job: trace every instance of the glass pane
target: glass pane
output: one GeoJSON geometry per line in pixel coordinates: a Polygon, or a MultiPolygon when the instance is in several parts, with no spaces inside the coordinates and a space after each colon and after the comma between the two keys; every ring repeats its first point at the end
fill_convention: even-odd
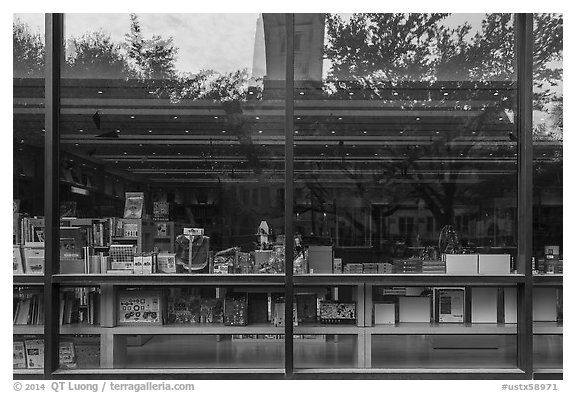
{"type": "Polygon", "coordinates": [[[17,373],[42,373],[42,365],[35,360],[41,357],[33,355],[43,344],[43,336],[42,286],[15,285],[29,283],[34,275],[43,275],[44,271],[44,88],[45,35],[44,28],[44,14],[14,14],[13,19],[13,132],[12,136],[13,160],[13,248],[14,298],[13,314],[14,320],[14,369],[18,369],[17,373]],[[32,357],[26,356],[28,351],[32,357]]]}
{"type": "MultiPolygon", "coordinates": [[[[517,233],[517,160],[515,40],[514,18],[511,14],[296,14],[294,64],[295,73],[294,154],[294,218],[301,261],[296,259],[296,274],[428,274],[432,275],[485,274],[507,275],[516,271],[517,233]]],[[[379,330],[357,329],[358,337],[377,335],[379,330]]],[[[300,361],[295,357],[295,368],[304,367],[300,361]]],[[[393,328],[385,333],[395,335],[400,331],[393,328]]],[[[511,336],[516,334],[516,326],[510,326],[511,336]]],[[[516,355],[514,351],[511,360],[515,368],[516,355]]],[[[496,334],[500,334],[495,320],[496,334]]]]}
{"type": "MultiPolygon", "coordinates": [[[[102,316],[108,318],[101,334],[107,334],[106,349],[115,355],[103,356],[102,367],[200,367],[200,363],[162,349],[197,344],[203,347],[211,368],[246,366],[230,357],[238,344],[230,339],[233,335],[252,335],[253,323],[247,320],[242,307],[255,302],[263,309],[266,328],[271,326],[274,334],[284,333],[267,318],[268,299],[254,300],[253,290],[219,286],[211,275],[243,274],[243,285],[277,285],[273,277],[284,274],[284,61],[285,24],[283,15],[233,14],[70,14],[65,17],[66,60],[63,68],[61,152],[61,274],[113,274],[123,276],[129,284],[131,275],[155,275],[162,286],[178,275],[193,274],[214,283],[200,294],[186,293],[180,305],[187,314],[198,305],[190,299],[230,302],[239,314],[232,327],[217,321],[229,337],[220,343],[199,332],[194,317],[170,319],[155,308],[175,298],[156,286],[134,289],[123,306],[116,297],[123,289],[116,285],[100,286],[114,296],[102,298],[102,316]],[[158,329],[143,339],[142,325],[158,329]],[[144,300],[144,312],[135,304],[128,304],[130,299],[144,300]],[[114,307],[131,307],[122,314],[114,315],[114,307]],[[140,354],[154,354],[145,363],[138,361],[140,354]],[[141,343],[137,348],[130,344],[131,337],[141,343]]],[[[253,367],[281,367],[284,347],[276,341],[263,341],[259,346],[269,348],[271,357],[253,367]]]]}
{"type": "MultiPolygon", "coordinates": [[[[335,253],[341,253],[343,265],[358,261],[393,262],[394,258],[439,258],[440,253],[471,253],[516,255],[516,127],[514,123],[515,87],[513,15],[507,14],[371,14],[333,15],[307,14],[296,16],[296,34],[306,35],[302,41],[307,46],[295,51],[296,88],[295,99],[295,228],[302,236],[305,244],[332,245],[335,253]]],[[[508,273],[515,267],[504,265],[500,271],[508,273]]]]}
{"type": "Polygon", "coordinates": [[[517,368],[516,356],[517,350],[517,335],[460,335],[456,337],[449,335],[377,335],[372,337],[372,367],[377,368],[449,368],[453,369],[470,368],[510,369],[517,368]]]}
{"type": "MultiPolygon", "coordinates": [[[[533,269],[535,283],[544,276],[562,276],[563,272],[563,39],[563,14],[534,14],[533,93],[533,141],[534,146],[533,165],[534,184],[533,199],[533,269]]],[[[562,337],[563,327],[562,283],[561,279],[556,287],[535,287],[533,297],[534,319],[534,368],[539,369],[562,369],[563,342],[562,337]]]]}

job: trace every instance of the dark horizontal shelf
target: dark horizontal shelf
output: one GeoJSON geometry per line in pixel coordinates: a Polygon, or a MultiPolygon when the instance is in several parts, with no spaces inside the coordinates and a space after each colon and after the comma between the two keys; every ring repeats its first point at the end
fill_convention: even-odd
{"type": "Polygon", "coordinates": [[[533,283],[536,285],[547,285],[562,286],[563,284],[563,274],[537,274],[533,275],[533,283]]]}
{"type": "Polygon", "coordinates": [[[295,369],[293,379],[400,379],[408,379],[412,380],[417,379],[479,379],[525,379],[525,372],[519,369],[459,369],[433,368],[435,369],[421,368],[391,369],[369,368],[345,368],[341,369],[295,369]]]}
{"type": "Polygon", "coordinates": [[[44,275],[21,274],[14,274],[13,277],[13,285],[43,285],[44,283],[44,275]]]}
{"type": "Polygon", "coordinates": [[[261,286],[262,285],[284,285],[284,275],[278,274],[249,274],[245,275],[239,274],[230,275],[208,274],[128,274],[124,275],[114,274],[58,274],[53,276],[52,282],[56,283],[70,285],[88,285],[111,284],[138,285],[195,285],[218,286],[241,285],[261,286]]]}
{"type": "Polygon", "coordinates": [[[525,276],[520,274],[498,275],[457,275],[435,274],[315,274],[309,275],[294,275],[294,285],[310,285],[314,284],[327,285],[353,285],[362,283],[376,285],[471,285],[482,286],[505,285],[514,285],[525,281],[525,276]]]}

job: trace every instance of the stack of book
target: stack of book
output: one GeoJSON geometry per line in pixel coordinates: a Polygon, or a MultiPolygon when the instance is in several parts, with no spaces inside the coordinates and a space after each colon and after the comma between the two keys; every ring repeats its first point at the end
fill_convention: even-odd
{"type": "Polygon", "coordinates": [[[422,273],[429,274],[442,274],[446,273],[445,262],[441,260],[424,260],[426,261],[422,261],[422,273]]]}
{"type": "Polygon", "coordinates": [[[13,323],[16,325],[42,325],[44,322],[44,317],[43,306],[44,308],[43,295],[41,292],[28,290],[15,291],[13,295],[13,323]]]}
{"type": "Polygon", "coordinates": [[[406,260],[397,260],[393,262],[394,267],[393,269],[394,273],[399,274],[407,274],[422,273],[422,260],[418,259],[408,259],[406,260]]]}

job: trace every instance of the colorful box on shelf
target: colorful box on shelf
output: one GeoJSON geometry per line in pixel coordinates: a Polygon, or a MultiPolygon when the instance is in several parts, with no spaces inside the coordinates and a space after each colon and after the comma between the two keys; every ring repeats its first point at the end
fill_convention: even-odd
{"type": "Polygon", "coordinates": [[[333,273],[333,250],[332,246],[309,246],[308,251],[308,262],[309,270],[311,274],[329,274],[333,273]]]}
{"type": "Polygon", "coordinates": [[[388,325],[392,324],[392,325],[396,323],[396,305],[393,303],[374,303],[374,324],[377,325],[384,324],[388,325]]]}
{"type": "Polygon", "coordinates": [[[44,274],[45,258],[45,252],[44,248],[30,247],[25,246],[23,254],[24,256],[25,267],[24,270],[26,274],[44,274]]]}
{"type": "Polygon", "coordinates": [[[471,274],[478,274],[478,254],[444,254],[443,257],[445,261],[446,269],[446,274],[450,275],[471,274]]]}
{"type": "Polygon", "coordinates": [[[510,274],[511,270],[511,256],[508,254],[478,254],[478,274],[510,274]]]}
{"type": "Polygon", "coordinates": [[[163,310],[162,293],[158,290],[123,290],[118,292],[118,325],[142,325],[147,326],[163,324],[163,310]]]}
{"type": "Polygon", "coordinates": [[[320,301],[320,322],[323,324],[356,324],[356,302],[332,301],[320,301]]]}

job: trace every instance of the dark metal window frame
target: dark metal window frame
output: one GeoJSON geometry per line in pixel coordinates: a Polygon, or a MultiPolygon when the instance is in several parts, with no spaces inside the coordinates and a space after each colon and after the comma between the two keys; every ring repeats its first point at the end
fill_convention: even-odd
{"type": "MultiPolygon", "coordinates": [[[[533,35],[533,14],[516,14],[516,56],[518,96],[516,121],[519,138],[518,148],[518,272],[521,276],[517,282],[518,294],[518,370],[496,372],[476,371],[440,370],[434,373],[424,372],[419,373],[375,370],[365,370],[361,373],[339,372],[316,374],[295,374],[293,354],[293,326],[288,322],[285,327],[285,373],[279,375],[255,372],[248,374],[227,374],[228,377],[242,379],[303,378],[418,379],[534,379],[533,360],[532,292],[533,282],[531,262],[532,247],[532,73],[533,35]]],[[[63,14],[54,13],[45,15],[46,43],[45,169],[46,273],[44,278],[45,304],[45,364],[43,378],[51,379],[62,375],[55,374],[58,366],[59,329],[57,313],[60,284],[52,279],[58,271],[59,259],[59,180],[60,92],[61,80],[60,69],[64,53],[64,21],[63,14]]],[[[293,219],[294,109],[294,14],[286,14],[286,31],[285,130],[285,217],[286,253],[285,296],[290,299],[294,293],[293,260],[293,219]]],[[[66,375],[67,378],[84,378],[88,376],[100,378],[140,378],[140,374],[132,374],[129,369],[124,373],[107,374],[103,368],[96,374],[82,374],[66,375]]],[[[222,374],[195,374],[185,374],[195,379],[208,378],[221,378],[222,374]]],[[[167,379],[186,377],[178,374],[159,374],[152,377],[167,379]]],[[[286,307],[286,321],[292,321],[292,307],[286,307]]]]}

